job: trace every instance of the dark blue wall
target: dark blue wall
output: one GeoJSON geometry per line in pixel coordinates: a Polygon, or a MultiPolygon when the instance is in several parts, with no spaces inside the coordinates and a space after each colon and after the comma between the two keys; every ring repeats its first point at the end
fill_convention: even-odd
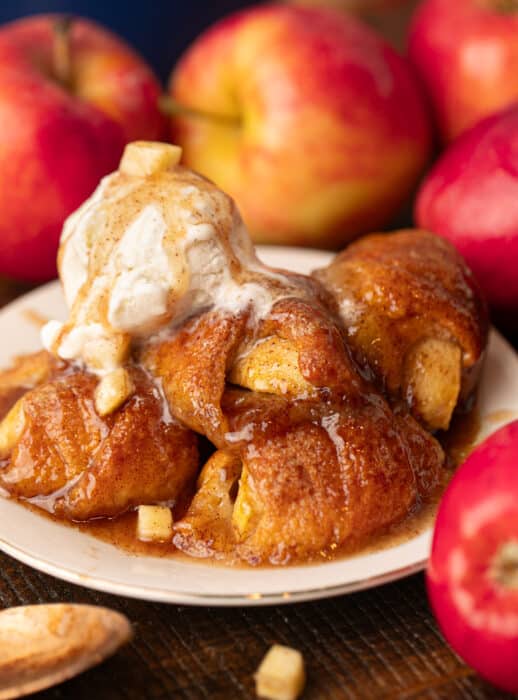
{"type": "Polygon", "coordinates": [[[101,1],[71,0],[0,0],[0,23],[26,15],[42,12],[69,12],[83,15],[101,22],[124,37],[145,56],[164,81],[178,56],[201,31],[219,18],[238,8],[251,3],[234,0],[219,0],[215,2],[196,0],[149,0],[145,1],[127,0],[107,0],[101,1]]]}

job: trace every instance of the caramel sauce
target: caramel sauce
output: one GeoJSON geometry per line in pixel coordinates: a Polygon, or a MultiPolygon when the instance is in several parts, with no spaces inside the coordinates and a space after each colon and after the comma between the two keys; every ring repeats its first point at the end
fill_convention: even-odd
{"type": "Polygon", "coordinates": [[[22,312],[25,319],[34,325],[36,328],[41,329],[50,319],[39,313],[37,310],[27,309],[22,312]]]}
{"type": "Polygon", "coordinates": [[[498,410],[500,411],[495,411],[485,416],[485,421],[490,423],[497,424],[506,422],[510,422],[514,420],[518,419],[518,413],[515,409],[514,411],[508,410],[498,410]]]}
{"type": "MultiPolygon", "coordinates": [[[[431,491],[426,500],[421,503],[401,521],[393,524],[383,531],[372,534],[368,539],[331,551],[323,551],[313,559],[303,562],[308,564],[348,557],[353,555],[374,553],[402,544],[419,535],[429,528],[433,523],[441,496],[453,475],[456,467],[462,462],[474,447],[480,428],[480,419],[478,410],[474,408],[467,413],[456,415],[449,430],[437,436],[446,453],[446,461],[441,482],[431,491]]],[[[193,562],[193,558],[176,549],[172,543],[142,542],[136,538],[137,516],[136,511],[128,512],[114,519],[98,519],[83,523],[76,523],[60,519],[29,504],[23,504],[30,510],[59,523],[76,529],[102,541],[122,549],[131,555],[164,558],[173,557],[178,560],[193,562]]],[[[201,560],[206,565],[246,568],[251,568],[245,563],[227,558],[216,559],[208,558],[201,560]]],[[[271,566],[263,563],[262,568],[271,566]]]]}
{"type": "Polygon", "coordinates": [[[454,468],[460,465],[467,457],[477,444],[477,439],[481,429],[481,421],[479,412],[476,406],[469,411],[462,413],[454,414],[449,430],[441,433],[437,436],[446,454],[448,467],[454,468]]]}
{"type": "MultiPolygon", "coordinates": [[[[331,551],[322,551],[317,555],[301,563],[312,564],[322,561],[330,561],[355,555],[372,553],[396,546],[414,538],[429,528],[433,523],[440,498],[453,474],[453,470],[445,469],[444,480],[429,496],[426,501],[421,504],[403,520],[388,527],[385,531],[372,534],[368,539],[331,551]]],[[[113,519],[101,519],[83,523],[75,523],[61,520],[45,512],[43,517],[48,517],[57,522],[69,526],[123,550],[132,555],[165,558],[171,557],[192,563],[194,559],[176,548],[172,543],[142,542],[136,538],[137,513],[133,511],[113,519]]],[[[247,563],[228,557],[208,558],[200,560],[206,565],[242,568],[252,568],[247,563]]],[[[261,568],[278,568],[268,564],[261,564],[261,568]]],[[[28,506],[35,512],[42,513],[33,506],[28,506]]],[[[290,565],[296,565],[302,562],[293,561],[290,565]]]]}
{"type": "MultiPolygon", "coordinates": [[[[433,522],[440,498],[452,474],[449,469],[444,481],[424,503],[414,512],[410,513],[404,520],[389,527],[386,531],[371,535],[368,540],[331,551],[323,551],[319,554],[302,562],[307,565],[323,561],[330,561],[354,555],[371,553],[392,547],[405,542],[425,531],[433,522]]],[[[136,512],[129,512],[113,520],[99,520],[86,523],[65,523],[77,529],[105,542],[113,545],[133,555],[159,557],[172,557],[193,563],[193,558],[176,549],[172,543],[162,543],[142,542],[136,538],[137,516],[136,512]]],[[[247,563],[226,557],[217,558],[209,558],[201,560],[204,564],[240,568],[252,568],[247,563]]],[[[269,568],[270,564],[261,564],[261,568],[269,568]]],[[[302,563],[293,561],[292,566],[302,563]]]]}
{"type": "MultiPolygon", "coordinates": [[[[163,558],[170,558],[191,563],[197,560],[179,550],[170,542],[143,542],[136,537],[137,525],[137,511],[128,512],[113,519],[97,519],[82,523],[64,520],[33,505],[20,501],[23,506],[42,517],[49,519],[63,526],[70,527],[123,550],[130,555],[163,558]]],[[[444,475],[444,482],[439,485],[427,499],[401,521],[390,526],[384,531],[371,534],[368,539],[336,549],[324,551],[302,562],[296,561],[289,562],[287,566],[305,564],[310,565],[325,561],[331,561],[356,555],[373,553],[399,545],[419,535],[432,525],[436,514],[439,501],[454,471],[447,469],[444,475]]],[[[217,558],[204,558],[199,560],[205,565],[230,567],[246,569],[253,568],[247,563],[230,556],[221,555],[217,558]]],[[[267,563],[262,563],[259,568],[279,568],[267,563]]]]}

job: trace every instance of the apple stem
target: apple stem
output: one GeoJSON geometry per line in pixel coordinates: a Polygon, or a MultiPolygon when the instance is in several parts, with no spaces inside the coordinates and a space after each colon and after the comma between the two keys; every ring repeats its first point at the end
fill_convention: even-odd
{"type": "Polygon", "coordinates": [[[178,102],[173,98],[168,95],[161,95],[158,102],[160,111],[167,116],[182,116],[205,120],[214,121],[219,122],[224,125],[237,127],[241,126],[241,119],[237,117],[209,112],[185,106],[178,102]]]}
{"type": "Polygon", "coordinates": [[[73,19],[71,15],[62,15],[55,20],[53,27],[53,74],[56,80],[62,85],[67,88],[71,86],[72,78],[72,68],[70,38],[73,19]]]}
{"type": "Polygon", "coordinates": [[[507,588],[518,588],[518,540],[510,540],[502,545],[495,556],[491,569],[492,577],[500,584],[507,588]]]}

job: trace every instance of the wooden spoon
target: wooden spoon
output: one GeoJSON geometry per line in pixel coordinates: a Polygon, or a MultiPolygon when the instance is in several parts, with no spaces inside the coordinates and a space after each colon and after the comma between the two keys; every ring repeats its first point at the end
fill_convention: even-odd
{"type": "Polygon", "coordinates": [[[62,682],[106,659],[133,636],[132,628],[126,617],[121,614],[103,607],[69,604],[49,604],[9,608],[0,612],[0,700],[20,697],[62,682]]]}

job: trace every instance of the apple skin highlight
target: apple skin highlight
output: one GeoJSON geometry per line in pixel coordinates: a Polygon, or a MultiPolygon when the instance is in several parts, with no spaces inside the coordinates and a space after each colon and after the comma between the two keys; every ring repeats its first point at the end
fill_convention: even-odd
{"type": "Polygon", "coordinates": [[[36,282],[44,281],[56,276],[56,253],[63,220],[95,190],[100,178],[116,168],[126,142],[136,137],[154,139],[163,137],[165,124],[157,106],[160,87],[151,70],[124,42],[94,23],[81,19],[74,20],[70,28],[71,84],[64,87],[53,75],[53,28],[57,16],[46,15],[32,17],[5,25],[0,30],[0,211],[0,274],[36,282]]]}
{"type": "Polygon", "coordinates": [[[386,225],[410,195],[428,159],[431,139],[430,125],[419,89],[407,62],[370,29],[346,14],[327,8],[308,8],[267,4],[231,15],[200,36],[182,57],[171,77],[170,93],[178,105],[206,113],[207,117],[177,114],[172,121],[172,140],[182,146],[186,165],[206,175],[234,197],[256,242],[339,247],[357,235],[386,225]]]}

